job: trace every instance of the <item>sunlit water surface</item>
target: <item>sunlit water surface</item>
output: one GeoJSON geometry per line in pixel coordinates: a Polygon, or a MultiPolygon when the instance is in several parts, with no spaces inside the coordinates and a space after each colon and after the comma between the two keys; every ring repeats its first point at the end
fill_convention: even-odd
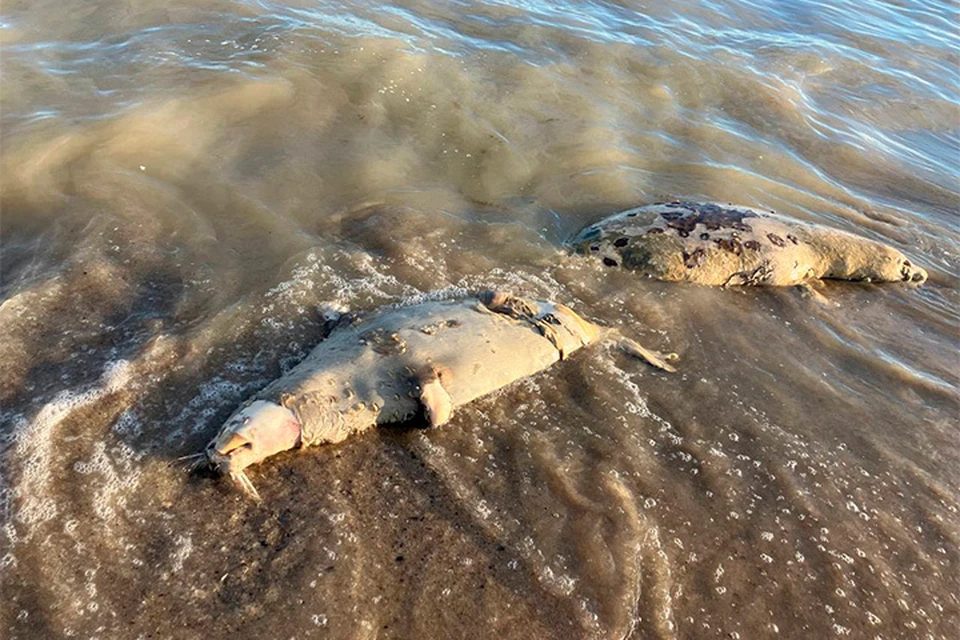
{"type": "Polygon", "coordinates": [[[12,638],[949,638],[960,628],[960,485],[958,321],[958,42],[955,5],[934,1],[527,2],[522,0],[373,2],[174,0],[5,0],[0,12],[2,245],[0,355],[3,636],[12,638]],[[493,286],[565,302],[599,323],[615,325],[651,347],[680,354],[678,375],[664,375],[601,345],[463,409],[442,430],[382,429],[335,447],[285,454],[251,474],[265,500],[258,506],[218,480],[169,463],[201,449],[239,402],[298,362],[323,336],[322,308],[359,311],[493,286]],[[792,290],[725,290],[653,282],[567,254],[562,243],[583,226],[619,209],[673,197],[737,202],[840,228],[897,246],[932,274],[925,288],[832,283],[821,289],[826,304],[792,290]]]}

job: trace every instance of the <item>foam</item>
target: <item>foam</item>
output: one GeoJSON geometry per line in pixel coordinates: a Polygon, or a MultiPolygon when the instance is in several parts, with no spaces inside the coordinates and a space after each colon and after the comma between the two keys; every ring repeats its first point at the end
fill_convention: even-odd
{"type": "Polygon", "coordinates": [[[50,486],[51,470],[54,458],[58,427],[76,411],[92,404],[128,386],[133,376],[133,368],[130,362],[123,359],[106,363],[99,384],[83,391],[64,390],[59,393],[39,410],[33,420],[28,420],[22,415],[15,416],[13,422],[14,458],[21,461],[21,473],[18,484],[9,492],[20,502],[20,507],[13,519],[27,528],[26,540],[39,525],[55,518],[59,512],[59,507],[50,486]]]}
{"type": "Polygon", "coordinates": [[[317,251],[310,251],[304,258],[305,263],[292,269],[290,278],[268,290],[264,295],[265,303],[259,310],[264,314],[261,324],[276,332],[290,328],[289,324],[277,318],[277,303],[292,305],[297,313],[302,314],[308,310],[306,304],[310,298],[320,296],[324,300],[316,305],[326,320],[354,308],[359,301],[367,308],[372,301],[377,306],[405,307],[432,301],[463,298],[474,291],[493,288],[531,292],[540,297],[566,300],[565,288],[548,274],[529,274],[496,268],[483,275],[467,277],[456,283],[423,291],[402,282],[394,276],[380,270],[377,262],[369,254],[344,254],[358,275],[350,275],[342,268],[331,264],[332,259],[318,257],[317,251]]]}
{"type": "MultiPolygon", "coordinates": [[[[302,305],[309,292],[314,292],[321,282],[325,297],[332,294],[332,299],[324,302],[336,308],[349,308],[349,304],[359,299],[376,300],[388,300],[396,298],[398,294],[414,295],[418,292],[414,287],[401,283],[396,277],[380,272],[375,261],[368,255],[349,255],[351,266],[359,272],[358,276],[350,276],[345,274],[343,269],[330,264],[330,260],[321,260],[315,251],[310,251],[305,258],[306,263],[293,269],[290,278],[267,291],[264,296],[265,300],[283,302],[296,305],[301,312],[305,310],[302,305]]],[[[262,310],[266,313],[272,311],[273,307],[268,304],[262,310]]],[[[263,318],[265,323],[276,320],[269,317],[263,318]]]]}
{"type": "Polygon", "coordinates": [[[124,410],[114,423],[113,427],[113,431],[119,434],[136,436],[141,434],[143,425],[140,419],[132,409],[130,408],[124,410]]]}
{"type": "Polygon", "coordinates": [[[172,572],[177,573],[182,571],[186,559],[190,557],[193,551],[193,544],[191,536],[187,535],[178,535],[175,540],[175,549],[171,557],[172,563],[172,572]]]}
{"type": "Polygon", "coordinates": [[[108,450],[105,442],[96,442],[91,458],[87,461],[79,461],[74,464],[73,470],[80,475],[100,475],[99,482],[86,484],[97,487],[93,502],[94,512],[98,518],[108,522],[116,517],[117,509],[125,506],[126,496],[134,491],[138,486],[142,477],[142,472],[137,466],[145,454],[136,452],[123,443],[108,450]]]}
{"type": "MultiPolygon", "coordinates": [[[[255,389],[260,388],[271,380],[264,378],[259,378],[243,383],[234,382],[220,377],[216,377],[199,386],[198,392],[181,410],[178,414],[166,422],[174,426],[165,440],[167,444],[178,442],[192,435],[207,431],[209,420],[217,414],[218,408],[225,398],[234,398],[237,404],[255,389]]],[[[241,361],[233,361],[226,367],[237,371],[250,369],[249,365],[243,365],[241,361]]]]}

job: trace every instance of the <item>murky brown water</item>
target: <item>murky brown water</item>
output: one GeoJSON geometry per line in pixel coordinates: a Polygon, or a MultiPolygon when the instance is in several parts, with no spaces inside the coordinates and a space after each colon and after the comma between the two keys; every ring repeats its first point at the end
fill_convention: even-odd
{"type": "Polygon", "coordinates": [[[402,2],[376,7],[354,2],[6,1],[0,11],[2,246],[0,378],[3,519],[0,623],[8,638],[811,638],[950,638],[960,623],[960,424],[957,36],[953,8],[937,3],[645,3],[402,2]],[[201,448],[240,401],[295,364],[323,337],[321,308],[332,304],[358,311],[493,286],[562,301],[599,323],[617,325],[652,348],[679,352],[678,375],[663,374],[601,346],[465,408],[439,430],[382,429],[337,446],[281,455],[252,474],[265,502],[254,505],[224,483],[170,463],[201,448]],[[931,271],[926,287],[827,284],[827,306],[790,290],[722,290],[649,281],[566,254],[561,244],[581,227],[619,209],[676,196],[765,207],[888,242],[931,271]]]}

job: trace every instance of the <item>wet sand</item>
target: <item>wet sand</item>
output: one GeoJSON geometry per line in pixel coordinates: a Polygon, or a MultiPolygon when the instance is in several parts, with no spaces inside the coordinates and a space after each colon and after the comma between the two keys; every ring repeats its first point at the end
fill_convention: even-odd
{"type": "Polygon", "coordinates": [[[180,4],[4,3],[0,33],[0,208],[0,439],[3,515],[0,624],[8,637],[549,638],[948,638],[959,624],[958,252],[956,37],[936,7],[839,4],[827,17],[803,4],[646,7],[599,5],[573,12],[492,2],[461,8],[417,2],[383,8],[207,2],[180,4]],[[324,336],[323,308],[358,312],[493,287],[564,302],[592,321],[616,327],[650,347],[680,354],[677,375],[661,373],[601,345],[461,409],[442,429],[380,428],[337,446],[283,454],[250,473],[265,501],[258,505],[210,474],[189,472],[174,459],[200,450],[241,401],[298,363],[324,336]],[[570,254],[562,244],[582,227],[621,209],[675,197],[740,203],[839,228],[895,246],[931,273],[925,286],[825,283],[822,303],[790,288],[730,290],[653,281],[570,254]]]}

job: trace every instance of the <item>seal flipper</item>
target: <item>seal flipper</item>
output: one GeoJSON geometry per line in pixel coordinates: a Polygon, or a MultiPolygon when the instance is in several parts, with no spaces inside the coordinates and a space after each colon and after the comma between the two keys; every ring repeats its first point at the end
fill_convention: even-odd
{"type": "Polygon", "coordinates": [[[443,386],[441,380],[444,375],[449,373],[435,367],[431,367],[420,376],[419,384],[420,390],[420,400],[424,408],[431,426],[435,427],[446,423],[452,414],[453,406],[453,401],[449,394],[443,386]]]}
{"type": "Polygon", "coordinates": [[[668,360],[675,360],[678,356],[674,353],[664,355],[654,351],[647,349],[634,340],[625,337],[621,337],[616,344],[620,349],[633,356],[643,360],[655,367],[672,373],[677,372],[675,368],[666,361],[668,360]]]}
{"type": "MultiPolygon", "coordinates": [[[[811,299],[824,307],[835,308],[840,305],[834,302],[832,302],[815,288],[813,282],[809,280],[796,285],[796,289],[804,299],[811,299]]],[[[818,280],[817,284],[823,285],[818,280]]]]}

